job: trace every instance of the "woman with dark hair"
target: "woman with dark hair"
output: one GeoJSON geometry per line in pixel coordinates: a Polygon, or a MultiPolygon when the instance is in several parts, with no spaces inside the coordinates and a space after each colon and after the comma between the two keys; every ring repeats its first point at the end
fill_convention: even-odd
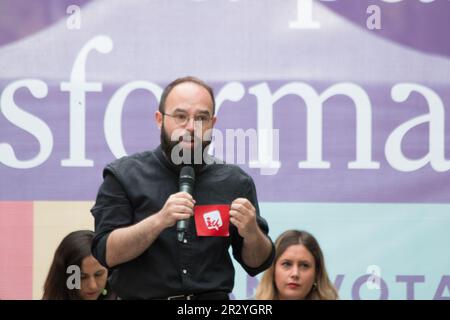
{"type": "Polygon", "coordinates": [[[94,235],[94,232],[87,230],[81,230],[70,233],[62,240],[55,253],[44,287],[43,300],[90,300],[111,299],[112,295],[107,286],[108,270],[99,263],[91,254],[91,246],[94,235]],[[69,288],[72,281],[68,278],[73,276],[74,272],[74,268],[80,270],[80,289],[69,288]]]}
{"type": "Polygon", "coordinates": [[[289,230],[280,235],[275,243],[275,258],[273,264],[264,274],[256,290],[255,298],[259,300],[336,300],[338,296],[336,289],[330,281],[327,274],[323,255],[317,240],[309,233],[305,231],[289,230]]]}

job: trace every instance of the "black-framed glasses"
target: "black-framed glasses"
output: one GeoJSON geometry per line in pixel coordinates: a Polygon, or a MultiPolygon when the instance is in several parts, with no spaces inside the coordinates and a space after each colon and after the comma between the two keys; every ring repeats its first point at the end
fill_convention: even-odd
{"type": "Polygon", "coordinates": [[[176,124],[181,126],[185,126],[189,121],[192,117],[194,120],[194,124],[200,124],[198,123],[207,124],[211,120],[211,116],[208,114],[204,113],[195,115],[191,117],[186,113],[173,113],[175,114],[161,113],[164,115],[173,118],[176,124]]]}

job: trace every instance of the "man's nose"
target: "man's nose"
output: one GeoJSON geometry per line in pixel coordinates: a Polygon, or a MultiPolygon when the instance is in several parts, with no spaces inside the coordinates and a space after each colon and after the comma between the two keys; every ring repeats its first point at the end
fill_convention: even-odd
{"type": "Polygon", "coordinates": [[[196,126],[195,122],[195,118],[194,117],[190,117],[187,122],[185,128],[190,132],[194,132],[194,130],[196,126]]]}

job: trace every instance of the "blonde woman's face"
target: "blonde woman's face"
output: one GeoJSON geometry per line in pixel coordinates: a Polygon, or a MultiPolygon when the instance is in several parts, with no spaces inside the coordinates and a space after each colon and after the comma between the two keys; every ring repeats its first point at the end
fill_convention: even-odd
{"type": "Polygon", "coordinates": [[[308,249],[303,245],[295,245],[289,246],[276,262],[275,267],[275,283],[279,296],[280,300],[300,300],[304,299],[312,289],[315,279],[315,262],[314,258],[308,249]]]}
{"type": "Polygon", "coordinates": [[[95,300],[99,297],[106,285],[108,273],[106,268],[104,268],[92,255],[83,259],[81,269],[81,284],[80,295],[83,300],[95,300]]]}

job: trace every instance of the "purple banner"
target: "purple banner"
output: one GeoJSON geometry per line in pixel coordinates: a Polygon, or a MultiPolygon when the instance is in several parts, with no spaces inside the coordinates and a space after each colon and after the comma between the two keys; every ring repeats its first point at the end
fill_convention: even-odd
{"type": "MultiPolygon", "coordinates": [[[[446,17],[450,3],[413,1],[392,3],[388,1],[360,1],[356,2],[296,0],[274,4],[270,1],[185,1],[155,1],[64,2],[44,1],[40,9],[48,15],[33,15],[37,23],[26,22],[14,33],[15,23],[3,21],[0,43],[0,86],[1,93],[0,132],[0,200],[93,200],[100,182],[103,166],[118,157],[156,147],[159,143],[159,134],[153,119],[161,90],[171,80],[191,73],[214,85],[218,99],[217,147],[213,153],[243,167],[254,177],[261,201],[378,202],[450,202],[448,176],[450,168],[448,115],[450,60],[447,33],[450,22],[446,17]],[[402,11],[402,23],[395,24],[395,16],[402,11]],[[232,145],[233,135],[246,143],[232,145]]],[[[25,2],[2,3],[3,11],[18,15],[25,2]]]]}
{"type": "MultiPolygon", "coordinates": [[[[450,198],[450,185],[446,183],[450,165],[448,159],[449,129],[442,126],[447,118],[443,105],[431,107],[427,100],[448,101],[450,93],[447,87],[403,83],[386,86],[361,85],[354,83],[309,83],[298,81],[274,81],[214,83],[215,90],[222,103],[218,105],[217,133],[224,141],[213,151],[229,162],[239,164],[255,178],[261,201],[386,202],[448,202],[450,198]],[[269,157],[262,158],[250,151],[268,143],[265,135],[258,135],[258,129],[278,129],[278,141],[274,140],[269,157]],[[238,139],[239,131],[244,131],[244,140],[238,139]],[[260,166],[248,165],[251,161],[261,162],[260,166]],[[393,101],[403,94],[404,102],[393,101]],[[401,144],[395,144],[395,137],[401,138],[401,144]],[[269,171],[270,163],[279,163],[269,171]],[[321,121],[313,120],[316,115],[322,117],[321,121]],[[402,133],[404,125],[412,127],[402,133]],[[261,127],[261,123],[268,123],[272,126],[261,127]],[[239,94],[229,88],[239,88],[239,94]],[[427,184],[427,193],[422,191],[427,184]]],[[[159,98],[147,88],[162,88],[158,84],[147,82],[135,85],[132,91],[130,83],[115,87],[106,85],[101,92],[86,93],[84,105],[70,105],[70,93],[62,92],[57,84],[38,81],[29,84],[48,86],[48,95],[35,99],[27,88],[17,89],[14,98],[15,107],[4,108],[4,115],[1,119],[0,135],[5,138],[1,146],[3,162],[14,154],[15,159],[0,167],[2,199],[23,200],[89,200],[94,199],[101,180],[101,172],[104,165],[120,156],[154,148],[159,144],[159,134],[153,119],[159,98]],[[32,132],[32,128],[39,127],[32,121],[41,122],[42,129],[32,132]],[[14,110],[26,113],[21,117],[12,115],[14,110]],[[44,141],[46,129],[53,141],[44,141]],[[49,154],[47,159],[37,160],[41,154],[49,154]],[[84,109],[85,118],[75,112],[84,109]],[[8,144],[13,152],[4,146],[8,144]]],[[[1,85],[7,89],[17,82],[1,85]]]]}

